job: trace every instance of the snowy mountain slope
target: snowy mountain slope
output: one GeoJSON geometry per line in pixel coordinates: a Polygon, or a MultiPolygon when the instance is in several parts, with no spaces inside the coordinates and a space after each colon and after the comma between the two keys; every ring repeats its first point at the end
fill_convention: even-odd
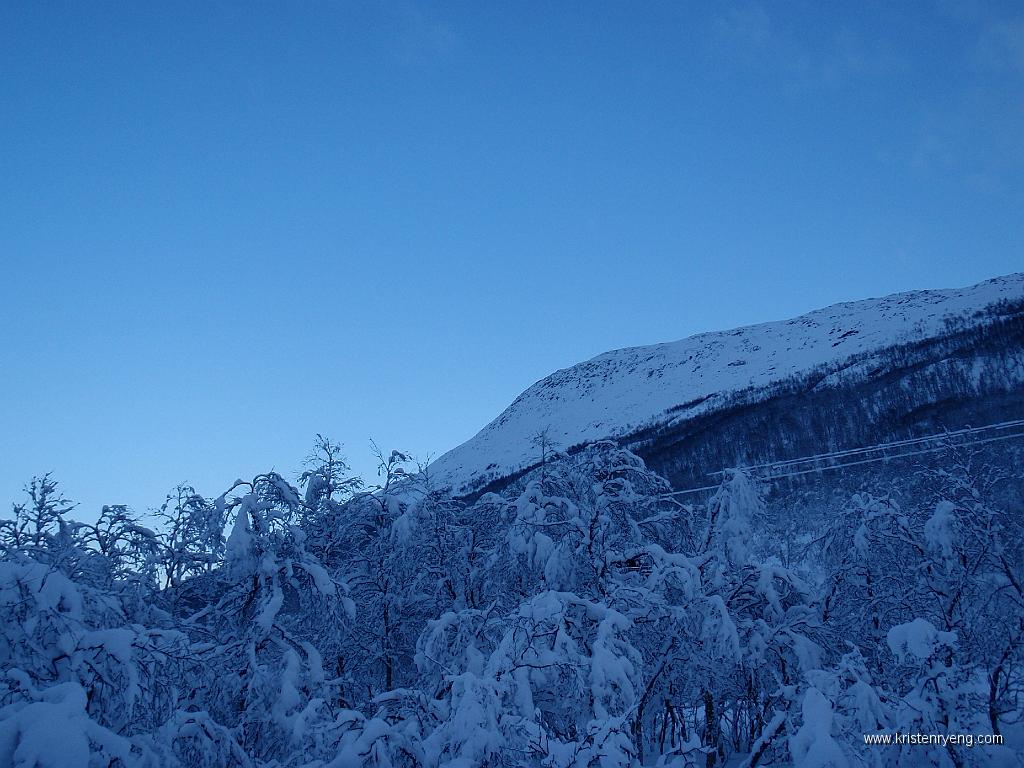
{"type": "Polygon", "coordinates": [[[844,361],[852,363],[873,352],[937,336],[945,332],[953,318],[963,327],[987,323],[984,309],[998,303],[1024,301],[1024,273],[1016,273],[961,289],[920,291],[834,305],[790,320],[766,323],[722,332],[704,333],[680,341],[616,350],[554,373],[530,387],[473,438],[437,459],[429,469],[434,480],[458,493],[471,493],[497,478],[515,473],[537,462],[537,452],[530,437],[550,425],[550,435],[563,449],[605,438],[617,439],[656,427],[683,423],[720,408],[739,391],[764,389],[818,369],[832,370],[832,385],[841,380],[844,361]]]}

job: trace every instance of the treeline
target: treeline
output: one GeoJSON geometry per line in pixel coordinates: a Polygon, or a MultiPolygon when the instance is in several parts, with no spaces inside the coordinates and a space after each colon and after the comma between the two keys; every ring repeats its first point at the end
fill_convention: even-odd
{"type": "Polygon", "coordinates": [[[105,507],[96,523],[77,523],[52,477],[37,478],[0,531],[0,764],[16,766],[241,766],[461,768],[472,766],[616,767],[1013,765],[1024,741],[1024,537],[1021,511],[992,502],[1021,471],[956,453],[916,477],[913,498],[882,488],[850,496],[840,515],[776,516],[747,476],[732,472],[706,504],[685,506],[666,495],[670,486],[633,454],[605,442],[553,457],[501,494],[486,494],[470,504],[449,497],[399,451],[380,455],[380,483],[370,488],[350,476],[337,445],[320,437],[306,465],[293,479],[267,472],[211,498],[180,485],[146,522],[124,507],[105,507]],[[863,736],[895,733],[994,734],[1004,746],[910,745],[866,746],[863,736]]]}

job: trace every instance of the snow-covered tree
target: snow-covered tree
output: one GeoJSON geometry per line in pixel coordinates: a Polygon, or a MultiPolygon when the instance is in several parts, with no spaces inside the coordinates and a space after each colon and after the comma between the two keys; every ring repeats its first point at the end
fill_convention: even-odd
{"type": "Polygon", "coordinates": [[[551,456],[497,493],[459,500],[415,473],[406,453],[377,451],[381,474],[372,485],[351,477],[338,445],[320,436],[295,485],[271,471],[210,498],[183,484],[149,518],[123,506],[104,506],[95,522],[77,522],[52,477],[37,478],[0,532],[0,764],[40,768],[239,766],[246,768],[642,768],[709,768],[772,765],[890,768],[905,763],[944,766],[1014,765],[1014,740],[1024,733],[1024,527],[1005,471],[956,451],[890,484],[869,483],[834,506],[794,515],[744,471],[726,471],[716,492],[684,502],[635,455],[607,441],[551,456]],[[941,744],[871,747],[863,738],[911,732],[1005,734],[1006,745],[970,749],[941,744]]]}

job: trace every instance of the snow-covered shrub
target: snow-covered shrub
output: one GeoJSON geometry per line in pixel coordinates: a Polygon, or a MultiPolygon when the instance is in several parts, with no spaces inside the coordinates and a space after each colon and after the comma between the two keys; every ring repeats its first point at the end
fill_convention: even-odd
{"type": "Polygon", "coordinates": [[[149,749],[101,726],[87,712],[87,693],[82,687],[73,683],[62,683],[39,690],[24,688],[25,697],[0,708],[0,764],[16,768],[105,768],[114,765],[136,768],[156,767],[159,763],[149,749]]]}

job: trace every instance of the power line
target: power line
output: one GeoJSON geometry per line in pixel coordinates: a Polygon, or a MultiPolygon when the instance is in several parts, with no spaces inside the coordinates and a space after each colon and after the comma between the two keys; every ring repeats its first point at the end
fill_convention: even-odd
{"type": "MultiPolygon", "coordinates": [[[[998,429],[1007,429],[1015,427],[1024,426],[1024,419],[1020,419],[977,427],[970,427],[952,431],[868,446],[819,454],[793,459],[748,466],[746,470],[755,470],[767,468],[778,468],[813,461],[820,461],[827,460],[865,453],[888,450],[922,443],[948,439],[981,432],[998,429]]],[[[712,476],[724,474],[727,470],[719,470],[708,474],[712,476]]]]}
{"type": "MultiPolygon", "coordinates": [[[[768,481],[781,480],[816,473],[875,463],[884,462],[949,450],[954,447],[978,445],[1020,438],[1024,438],[1024,431],[965,441],[949,442],[950,437],[960,437],[995,430],[1002,430],[1024,427],[1024,419],[1021,419],[916,438],[846,450],[820,454],[783,461],[736,468],[751,471],[757,476],[759,470],[770,470],[760,479],[768,481]],[[894,448],[901,448],[936,441],[944,441],[942,445],[894,454],[836,463],[788,472],[784,474],[773,474],[772,470],[789,468],[812,461],[818,462],[843,458],[894,448]]],[[[664,498],[716,490],[721,485],[711,485],[663,494],[664,498]]],[[[724,469],[707,474],[711,476],[721,475],[730,470],[724,469]]]]}

